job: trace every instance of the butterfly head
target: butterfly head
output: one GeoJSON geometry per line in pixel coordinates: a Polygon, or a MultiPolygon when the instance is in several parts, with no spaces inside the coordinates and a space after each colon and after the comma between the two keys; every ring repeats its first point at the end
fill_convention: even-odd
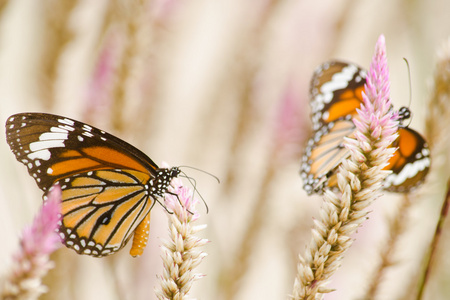
{"type": "Polygon", "coordinates": [[[407,107],[401,107],[398,112],[399,118],[399,119],[401,122],[410,118],[411,116],[411,112],[409,108],[407,107]]]}
{"type": "Polygon", "coordinates": [[[177,167],[173,167],[168,170],[169,172],[169,176],[172,178],[178,177],[178,176],[180,173],[181,172],[179,168],[177,167]]]}

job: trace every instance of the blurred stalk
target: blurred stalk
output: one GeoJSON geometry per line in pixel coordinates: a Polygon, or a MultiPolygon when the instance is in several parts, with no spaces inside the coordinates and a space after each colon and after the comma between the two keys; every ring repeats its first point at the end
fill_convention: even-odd
{"type": "Polygon", "coordinates": [[[41,79],[42,83],[42,95],[41,99],[44,103],[44,108],[50,109],[55,102],[55,86],[58,80],[60,64],[60,60],[65,51],[66,47],[74,37],[74,36],[69,23],[73,12],[79,1],[63,1],[47,0],[42,2],[43,15],[45,16],[45,26],[44,30],[45,34],[43,37],[44,41],[44,48],[41,61],[43,77],[41,79]]]}
{"type": "Polygon", "coordinates": [[[366,293],[361,299],[375,299],[384,275],[385,275],[387,268],[393,266],[395,263],[394,258],[394,254],[398,244],[400,236],[404,233],[408,223],[408,216],[412,202],[409,194],[404,194],[402,198],[400,205],[395,216],[390,220],[387,241],[380,252],[381,260],[372,276],[371,280],[369,280],[369,287],[366,293]]]}
{"type": "Polygon", "coordinates": [[[271,184],[277,169],[280,165],[274,162],[277,160],[269,160],[271,162],[266,169],[267,170],[261,183],[261,187],[257,196],[257,200],[254,205],[250,219],[246,228],[238,251],[229,267],[225,268],[220,279],[221,285],[220,289],[224,300],[230,300],[235,299],[235,295],[238,293],[242,279],[249,268],[250,259],[255,247],[258,243],[256,241],[261,230],[264,221],[267,216],[268,203],[270,192],[271,184]]]}
{"type": "Polygon", "coordinates": [[[449,207],[450,201],[450,179],[447,183],[447,191],[446,196],[442,205],[440,216],[436,228],[435,233],[426,257],[425,258],[425,268],[420,279],[418,286],[419,288],[416,300],[420,300],[423,298],[423,294],[426,286],[435,256],[437,247],[439,242],[442,235],[442,231],[444,222],[448,214],[449,207]]]}

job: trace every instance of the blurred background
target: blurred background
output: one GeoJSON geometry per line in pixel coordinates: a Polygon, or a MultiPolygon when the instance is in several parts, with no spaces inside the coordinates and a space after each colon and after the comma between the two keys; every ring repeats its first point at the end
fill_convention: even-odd
{"type": "MultiPolygon", "coordinates": [[[[193,284],[190,296],[200,299],[236,300],[241,299],[286,299],[292,292],[298,259],[311,239],[312,218],[318,218],[322,197],[305,195],[298,172],[304,145],[310,134],[308,87],[312,73],[319,64],[331,59],[349,60],[368,69],[379,34],[385,34],[391,79],[391,97],[395,106],[410,105],[413,115],[411,126],[429,137],[431,146],[448,136],[449,118],[433,116],[433,80],[439,57],[450,57],[450,48],[445,48],[450,32],[450,2],[445,0],[421,1],[357,1],[193,0],[113,1],[0,0],[0,119],[2,123],[13,113],[29,111],[55,113],[85,122],[105,130],[131,143],[146,153],[159,165],[164,161],[173,166],[188,165],[213,173],[221,179],[220,185],[204,174],[188,169],[184,170],[197,180],[197,187],[208,204],[210,211],[199,205],[201,217],[197,222],[209,226],[198,235],[211,241],[203,250],[209,254],[196,271],[207,275],[193,284]],[[403,56],[410,62],[411,82],[403,56]]],[[[342,267],[332,278],[329,287],[337,289],[325,299],[363,299],[380,259],[380,251],[387,241],[392,221],[401,218],[405,230],[393,255],[396,264],[384,270],[376,299],[412,299],[446,191],[448,145],[441,142],[439,152],[432,149],[433,167],[426,183],[410,197],[408,209],[398,210],[405,197],[386,193],[371,206],[370,218],[355,235],[355,243],[342,262],[342,267]]],[[[158,204],[153,209],[149,244],[141,258],[131,258],[128,247],[114,256],[98,259],[79,255],[63,246],[52,255],[56,267],[44,279],[50,291],[40,299],[156,299],[153,290],[162,271],[159,245],[167,236],[167,215],[158,204]]],[[[4,130],[0,132],[0,277],[9,270],[22,227],[31,222],[41,204],[41,193],[23,165],[16,161],[5,141],[4,130]]],[[[424,299],[448,299],[450,295],[450,262],[445,249],[450,246],[449,224],[445,221],[443,234],[424,299]]],[[[449,108],[444,102],[440,112],[449,108]]]]}

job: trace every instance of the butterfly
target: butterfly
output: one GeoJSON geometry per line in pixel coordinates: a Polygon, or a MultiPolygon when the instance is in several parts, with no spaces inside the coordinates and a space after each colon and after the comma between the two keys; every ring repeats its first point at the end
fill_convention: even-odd
{"type": "MultiPolygon", "coordinates": [[[[352,119],[359,117],[356,110],[360,107],[367,73],[364,69],[354,64],[338,61],[331,61],[321,65],[315,72],[310,85],[310,96],[311,114],[313,134],[306,147],[300,172],[303,180],[303,187],[308,194],[317,193],[322,193],[325,188],[335,189],[337,185],[337,169],[341,162],[350,156],[350,152],[343,146],[344,137],[353,137],[355,126],[352,119]]],[[[413,189],[423,182],[429,170],[430,164],[429,148],[424,138],[416,131],[404,125],[403,121],[409,118],[411,114],[409,108],[403,107],[398,111],[399,117],[398,137],[391,146],[398,148],[390,159],[386,170],[392,170],[391,174],[386,178],[383,185],[385,190],[393,192],[407,192],[413,189]]]]}
{"type": "Polygon", "coordinates": [[[177,167],[167,168],[160,168],[145,154],[125,141],[92,126],[61,116],[42,113],[20,113],[9,117],[6,123],[6,139],[17,160],[27,166],[29,174],[34,178],[39,187],[46,195],[56,183],[60,185],[62,192],[62,221],[58,232],[65,245],[78,253],[98,257],[112,254],[123,248],[133,235],[133,244],[130,251],[131,256],[141,256],[147,243],[151,210],[156,201],[167,193],[171,180],[179,175],[180,171],[177,167]]]}

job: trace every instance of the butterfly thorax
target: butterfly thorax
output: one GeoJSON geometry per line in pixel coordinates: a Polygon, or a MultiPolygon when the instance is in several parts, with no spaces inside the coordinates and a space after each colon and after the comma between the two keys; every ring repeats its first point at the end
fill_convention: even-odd
{"type": "Polygon", "coordinates": [[[164,195],[167,191],[167,189],[171,182],[173,178],[177,177],[180,173],[180,171],[178,167],[173,167],[169,169],[167,168],[161,168],[156,170],[156,174],[149,182],[149,186],[150,194],[153,196],[160,197],[164,197],[164,195]]]}

